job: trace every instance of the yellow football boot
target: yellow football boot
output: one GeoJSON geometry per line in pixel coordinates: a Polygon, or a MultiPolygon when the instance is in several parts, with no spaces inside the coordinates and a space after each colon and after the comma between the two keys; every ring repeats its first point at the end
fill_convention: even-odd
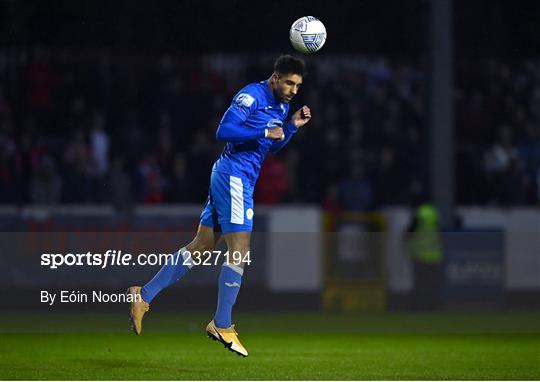
{"type": "Polygon", "coordinates": [[[130,303],[129,312],[132,328],[136,335],[140,335],[142,331],[142,321],[144,314],[150,309],[150,305],[142,299],[141,294],[141,287],[137,286],[133,286],[128,289],[126,293],[132,296],[133,302],[130,303]]]}
{"type": "Polygon", "coordinates": [[[248,352],[241,343],[238,338],[238,334],[235,330],[234,324],[227,328],[218,328],[215,324],[214,319],[207,325],[206,330],[208,337],[214,340],[221,342],[228,349],[232,351],[241,356],[246,357],[248,356],[248,352]]]}

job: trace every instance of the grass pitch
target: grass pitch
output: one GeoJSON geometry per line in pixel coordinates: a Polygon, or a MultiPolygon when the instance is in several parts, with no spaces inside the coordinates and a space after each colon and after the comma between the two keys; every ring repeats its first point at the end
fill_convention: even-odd
{"type": "Polygon", "coordinates": [[[205,337],[204,328],[210,317],[205,314],[169,314],[154,310],[146,317],[143,335],[138,337],[128,331],[126,314],[7,314],[0,317],[0,379],[29,380],[35,379],[178,380],[252,380],[297,379],[350,380],[405,379],[409,380],[440,379],[540,379],[540,315],[536,313],[455,314],[451,313],[425,314],[346,315],[326,314],[235,314],[241,338],[251,355],[245,359],[225,350],[222,345],[205,337]]]}

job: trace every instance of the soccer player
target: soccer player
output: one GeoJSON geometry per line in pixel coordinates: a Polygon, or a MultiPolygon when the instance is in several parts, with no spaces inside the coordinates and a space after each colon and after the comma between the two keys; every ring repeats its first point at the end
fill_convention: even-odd
{"type": "Polygon", "coordinates": [[[310,107],[304,106],[287,119],[289,104],[299,90],[305,75],[304,61],[289,55],[282,55],[275,61],[273,73],[269,79],[260,82],[248,84],[235,95],[229,107],[223,116],[216,133],[217,140],[226,142],[224,150],[212,168],[208,198],[200,217],[200,222],[195,239],[176,253],[174,262],[167,262],[153,278],[141,288],[136,286],[127,289],[135,302],[130,304],[130,317],[135,333],[140,335],[142,328],[142,318],[149,309],[149,304],[160,291],[181,279],[193,265],[189,254],[211,251],[215,248],[214,231],[220,228],[226,241],[229,254],[241,254],[241,261],[225,261],[220,271],[217,308],[213,319],[205,328],[209,337],[222,343],[230,350],[245,357],[249,354],[239,340],[232,321],[231,315],[241,284],[246,259],[249,254],[254,212],[253,207],[253,191],[263,160],[268,152],[276,152],[285,146],[296,132],[311,119],[310,107]]]}

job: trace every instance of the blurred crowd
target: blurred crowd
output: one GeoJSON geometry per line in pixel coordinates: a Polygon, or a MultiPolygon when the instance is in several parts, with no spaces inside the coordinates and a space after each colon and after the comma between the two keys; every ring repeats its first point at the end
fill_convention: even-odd
{"type": "MultiPolygon", "coordinates": [[[[0,204],[113,204],[123,209],[135,204],[203,203],[206,197],[211,167],[224,145],[215,141],[215,130],[233,95],[245,84],[269,78],[274,56],[262,57],[231,55],[185,56],[177,54],[113,51],[102,49],[51,49],[40,47],[30,49],[0,50],[0,204]]],[[[415,196],[426,192],[429,181],[429,158],[427,74],[423,61],[403,61],[372,57],[322,56],[308,61],[309,76],[291,108],[309,105],[314,116],[304,131],[300,132],[282,152],[268,157],[261,172],[255,195],[257,203],[317,203],[329,210],[371,210],[381,206],[409,204],[415,196]]],[[[493,205],[531,205],[540,203],[540,61],[526,60],[511,62],[487,59],[459,62],[456,68],[455,108],[456,144],[456,196],[458,204],[493,205]]]]}

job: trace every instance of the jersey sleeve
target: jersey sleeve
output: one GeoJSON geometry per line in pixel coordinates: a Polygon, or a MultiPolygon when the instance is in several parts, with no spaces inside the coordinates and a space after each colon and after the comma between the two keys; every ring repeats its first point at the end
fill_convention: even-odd
{"type": "Polygon", "coordinates": [[[257,94],[252,90],[246,87],[236,95],[224,115],[216,132],[216,138],[218,141],[237,142],[245,142],[261,138],[264,138],[265,132],[264,130],[250,128],[245,125],[245,122],[253,112],[257,109],[258,105],[257,94]]]}
{"type": "Polygon", "coordinates": [[[234,97],[228,110],[234,113],[244,121],[257,109],[258,105],[257,93],[253,89],[252,91],[248,86],[241,91],[234,97]]]}

